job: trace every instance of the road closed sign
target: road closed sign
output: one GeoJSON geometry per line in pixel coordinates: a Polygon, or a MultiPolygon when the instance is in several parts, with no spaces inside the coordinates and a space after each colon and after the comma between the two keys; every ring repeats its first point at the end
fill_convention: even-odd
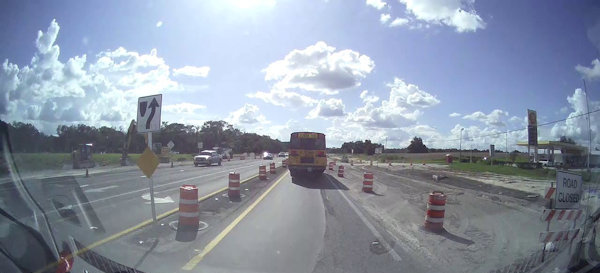
{"type": "Polygon", "coordinates": [[[556,185],[555,202],[555,209],[575,209],[579,208],[583,190],[581,175],[572,174],[567,172],[557,171],[556,177],[557,177],[556,185]]]}

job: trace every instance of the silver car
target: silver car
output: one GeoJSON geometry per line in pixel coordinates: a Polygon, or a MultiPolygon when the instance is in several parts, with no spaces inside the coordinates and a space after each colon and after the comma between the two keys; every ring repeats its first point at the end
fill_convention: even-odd
{"type": "Polygon", "coordinates": [[[216,163],[220,166],[222,162],[222,157],[216,151],[212,150],[205,150],[201,152],[196,156],[194,158],[194,164],[196,167],[200,165],[204,165],[209,166],[216,163]]]}

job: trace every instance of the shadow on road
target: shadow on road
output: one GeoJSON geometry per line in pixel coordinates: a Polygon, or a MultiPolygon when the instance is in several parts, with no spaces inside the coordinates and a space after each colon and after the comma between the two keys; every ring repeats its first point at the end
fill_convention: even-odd
{"type": "Polygon", "coordinates": [[[463,244],[468,245],[470,245],[474,243],[474,241],[467,239],[451,233],[449,232],[445,229],[443,229],[440,234],[441,235],[446,238],[452,241],[463,244]]]}
{"type": "Polygon", "coordinates": [[[292,177],[292,183],[306,188],[313,189],[317,189],[334,190],[338,189],[345,190],[349,190],[345,185],[341,183],[334,177],[327,174],[323,174],[313,177],[308,176],[304,177],[292,177]]]}

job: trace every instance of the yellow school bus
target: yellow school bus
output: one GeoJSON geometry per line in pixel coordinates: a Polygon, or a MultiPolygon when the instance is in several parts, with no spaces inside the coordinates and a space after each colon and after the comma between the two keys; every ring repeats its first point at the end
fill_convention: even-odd
{"type": "Polygon", "coordinates": [[[325,134],[313,132],[293,132],[290,137],[289,151],[288,168],[292,177],[310,174],[320,175],[325,171],[327,163],[326,152],[326,143],[325,134]]]}

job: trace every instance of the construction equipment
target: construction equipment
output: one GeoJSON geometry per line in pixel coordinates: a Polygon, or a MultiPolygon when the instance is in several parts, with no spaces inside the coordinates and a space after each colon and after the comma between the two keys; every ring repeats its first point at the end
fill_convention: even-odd
{"type": "Polygon", "coordinates": [[[95,166],[95,162],[93,161],[92,154],[92,150],[93,144],[91,143],[87,143],[89,144],[79,144],[77,148],[72,152],[72,156],[73,168],[76,169],[87,168],[91,168],[95,166]]]}
{"type": "Polygon", "coordinates": [[[125,135],[125,140],[123,144],[121,162],[120,160],[121,166],[126,166],[131,165],[131,163],[128,157],[128,152],[130,144],[134,134],[135,134],[136,124],[135,120],[132,120],[128,129],[126,136],[125,135]]]}

